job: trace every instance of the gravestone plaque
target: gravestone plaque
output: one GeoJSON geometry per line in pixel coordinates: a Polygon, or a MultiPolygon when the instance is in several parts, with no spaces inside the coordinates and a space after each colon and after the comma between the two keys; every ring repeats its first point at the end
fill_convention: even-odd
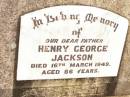
{"type": "Polygon", "coordinates": [[[25,80],[58,79],[76,78],[97,77],[108,77],[117,76],[121,58],[124,45],[127,32],[128,24],[128,20],[121,16],[112,12],[102,9],[94,7],[87,6],[69,5],[62,6],[57,6],[43,9],[33,12],[21,16],[21,26],[20,33],[19,48],[18,57],[17,76],[17,80],[25,80]]]}

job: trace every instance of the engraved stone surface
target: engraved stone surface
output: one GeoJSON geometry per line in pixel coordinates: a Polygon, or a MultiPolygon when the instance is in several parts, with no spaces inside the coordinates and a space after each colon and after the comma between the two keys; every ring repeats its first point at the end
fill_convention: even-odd
{"type": "Polygon", "coordinates": [[[126,38],[128,25],[128,20],[125,18],[119,15],[104,9],[94,7],[77,5],[63,5],[61,6],[57,6],[46,8],[29,13],[22,16],[21,17],[20,31],[19,44],[18,55],[17,76],[17,80],[29,80],[52,79],[62,79],[75,78],[98,77],[112,77],[117,76],[124,44],[126,38]]]}
{"type": "Polygon", "coordinates": [[[20,24],[20,16],[29,12],[40,9],[46,7],[57,5],[66,4],[78,4],[89,5],[98,7],[106,9],[117,13],[125,17],[130,20],[130,1],[128,0],[1,0],[0,3],[0,32],[1,30],[0,37],[0,97],[12,97],[10,96],[17,97],[53,97],[51,96],[58,97],[86,97],[87,93],[92,90],[92,94],[96,92],[96,89],[94,85],[98,85],[100,87],[98,91],[103,95],[107,93],[107,95],[120,95],[116,97],[130,97],[126,95],[130,95],[130,87],[129,89],[130,81],[130,50],[130,29],[128,32],[125,46],[123,55],[119,72],[118,77],[119,78],[109,78],[81,79],[63,80],[33,81],[16,81],[16,71],[18,43],[20,24]],[[88,86],[92,88],[88,90],[88,86]],[[94,91],[93,89],[94,86],[94,91]],[[125,95],[127,96],[122,96],[125,95]]]}

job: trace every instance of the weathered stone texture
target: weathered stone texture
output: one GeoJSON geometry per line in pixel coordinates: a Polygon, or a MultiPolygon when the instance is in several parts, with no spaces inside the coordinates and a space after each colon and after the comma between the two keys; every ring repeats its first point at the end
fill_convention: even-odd
{"type": "Polygon", "coordinates": [[[98,96],[100,97],[106,95],[121,95],[118,97],[130,97],[130,96],[120,96],[123,95],[130,95],[130,63],[130,29],[129,29],[127,37],[123,55],[120,68],[119,74],[117,78],[96,78],[80,79],[64,80],[32,81],[19,81],[21,82],[16,81],[17,56],[18,47],[18,43],[20,27],[20,16],[29,12],[30,12],[47,7],[52,6],[66,4],[77,4],[93,6],[103,8],[117,13],[125,17],[130,20],[130,1],[128,0],[1,0],[0,3],[0,97],[12,97],[10,96],[17,97],[89,97],[92,93],[93,97],[98,96]]]}

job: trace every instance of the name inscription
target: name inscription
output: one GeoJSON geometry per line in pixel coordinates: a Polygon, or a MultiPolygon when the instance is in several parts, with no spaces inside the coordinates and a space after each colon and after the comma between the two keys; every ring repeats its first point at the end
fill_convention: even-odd
{"type": "Polygon", "coordinates": [[[25,15],[21,16],[21,22],[20,37],[19,44],[18,61],[17,76],[17,80],[25,80],[58,79],[75,78],[96,77],[102,77],[117,76],[119,66],[124,45],[125,39],[127,33],[128,21],[124,18],[112,12],[103,9],[87,6],[69,5],[64,6],[59,6],[42,9],[25,15]]]}

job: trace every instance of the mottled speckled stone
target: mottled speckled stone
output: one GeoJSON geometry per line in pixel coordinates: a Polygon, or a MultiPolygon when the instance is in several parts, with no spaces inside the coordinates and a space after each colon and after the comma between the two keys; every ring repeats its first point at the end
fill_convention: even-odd
{"type": "Polygon", "coordinates": [[[20,16],[29,12],[30,12],[47,7],[52,6],[66,4],[77,4],[93,6],[103,8],[117,13],[129,19],[130,22],[130,1],[128,0],[1,0],[0,3],[0,56],[0,97],[12,97],[10,96],[17,97],[90,97],[91,94],[94,97],[108,95],[120,95],[117,97],[130,97],[130,96],[120,96],[123,95],[130,95],[130,63],[130,29],[128,32],[127,38],[121,63],[118,77],[114,78],[94,78],[82,79],[60,80],[47,80],[41,81],[43,80],[37,81],[16,81],[17,56],[20,25],[20,16]]]}

